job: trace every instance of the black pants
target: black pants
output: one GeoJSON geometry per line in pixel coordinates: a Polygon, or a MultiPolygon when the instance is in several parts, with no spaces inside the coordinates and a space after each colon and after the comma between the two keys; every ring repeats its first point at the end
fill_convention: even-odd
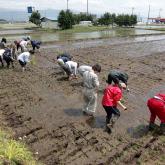
{"type": "Polygon", "coordinates": [[[4,56],[4,58],[3,58],[5,61],[7,65],[7,67],[8,69],[11,63],[13,68],[14,67],[13,63],[13,59],[10,57],[4,56]]]}
{"type": "Polygon", "coordinates": [[[3,68],[4,66],[4,65],[2,57],[0,55],[0,61],[3,68]]]}
{"type": "Polygon", "coordinates": [[[103,106],[107,114],[106,119],[106,124],[109,124],[113,114],[115,115],[113,116],[120,117],[120,112],[116,107],[104,106],[103,106]]]}
{"type": "Polygon", "coordinates": [[[19,60],[20,65],[23,67],[27,66],[26,65],[26,62],[22,62],[24,61],[19,60]]]}

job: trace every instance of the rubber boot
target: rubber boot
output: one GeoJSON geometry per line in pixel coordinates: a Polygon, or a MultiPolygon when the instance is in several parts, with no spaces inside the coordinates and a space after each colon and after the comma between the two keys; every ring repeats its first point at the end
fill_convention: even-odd
{"type": "Polygon", "coordinates": [[[163,135],[165,135],[165,123],[161,123],[160,126],[160,133],[163,135]]]}
{"type": "Polygon", "coordinates": [[[154,131],[155,129],[155,124],[153,123],[149,123],[149,131],[154,131]]]}
{"type": "Polygon", "coordinates": [[[105,131],[110,134],[112,133],[110,125],[110,120],[106,115],[106,126],[105,131]]]}
{"type": "Polygon", "coordinates": [[[118,115],[113,115],[110,122],[112,129],[114,125],[115,124],[119,117],[118,115]]]}

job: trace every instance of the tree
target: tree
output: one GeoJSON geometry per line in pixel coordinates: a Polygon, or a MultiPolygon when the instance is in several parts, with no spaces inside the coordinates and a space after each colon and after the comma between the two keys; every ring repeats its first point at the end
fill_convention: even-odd
{"type": "Polygon", "coordinates": [[[107,12],[102,16],[102,17],[98,19],[98,21],[100,25],[104,25],[109,26],[110,24],[114,25],[113,24],[115,20],[116,16],[115,14],[111,14],[107,12]]]}
{"type": "Polygon", "coordinates": [[[32,11],[31,17],[30,15],[29,21],[37,25],[38,26],[42,25],[41,24],[41,19],[40,21],[41,17],[41,16],[39,12],[38,11],[34,11],[33,13],[32,11]]]}
{"type": "Polygon", "coordinates": [[[115,23],[119,26],[134,26],[137,22],[137,16],[135,15],[131,15],[125,14],[127,15],[121,14],[123,15],[118,15],[115,20],[115,23]]]}
{"type": "Polygon", "coordinates": [[[74,16],[70,10],[65,10],[67,11],[62,10],[59,14],[58,18],[58,22],[59,26],[62,30],[67,29],[71,29],[75,23],[74,18],[74,16]]]}

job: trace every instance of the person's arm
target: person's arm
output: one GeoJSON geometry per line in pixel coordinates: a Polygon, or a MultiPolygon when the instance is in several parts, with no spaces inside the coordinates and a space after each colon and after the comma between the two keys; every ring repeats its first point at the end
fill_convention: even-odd
{"type": "Polygon", "coordinates": [[[30,62],[29,56],[24,56],[24,61],[27,62],[25,63],[30,62]]]}
{"type": "Polygon", "coordinates": [[[95,77],[94,75],[93,82],[94,80],[94,85],[97,91],[99,89],[99,85],[100,85],[97,74],[95,77]]]}
{"type": "Polygon", "coordinates": [[[125,110],[127,110],[126,106],[125,106],[120,102],[122,101],[117,101],[117,104],[125,110]]]}
{"type": "Polygon", "coordinates": [[[77,70],[77,64],[74,64],[74,72],[73,73],[76,78],[77,70]]]}

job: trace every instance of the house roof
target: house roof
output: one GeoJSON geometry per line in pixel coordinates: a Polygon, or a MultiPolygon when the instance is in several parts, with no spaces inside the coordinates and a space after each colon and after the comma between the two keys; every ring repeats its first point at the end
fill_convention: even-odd
{"type": "Polygon", "coordinates": [[[56,20],[54,20],[44,17],[43,16],[40,20],[42,21],[40,22],[45,22],[49,21],[56,22],[56,20]]]}
{"type": "Polygon", "coordinates": [[[0,19],[0,22],[8,22],[4,19],[0,19]]]}

